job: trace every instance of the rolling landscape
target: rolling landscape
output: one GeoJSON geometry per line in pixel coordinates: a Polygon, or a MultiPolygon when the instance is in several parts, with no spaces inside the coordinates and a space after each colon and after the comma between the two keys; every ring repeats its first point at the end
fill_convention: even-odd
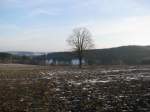
{"type": "MultiPolygon", "coordinates": [[[[57,65],[58,66],[48,65],[41,65],[37,64],[33,65],[26,62],[32,61],[36,58],[40,58],[39,62],[43,60],[43,55],[33,55],[19,54],[19,51],[17,54],[7,53],[1,53],[0,58],[1,62],[6,62],[0,64],[0,111],[3,112],[111,112],[146,112],[150,111],[150,67],[146,61],[147,66],[142,62],[149,57],[150,53],[148,53],[150,47],[146,46],[125,46],[121,47],[108,49],[99,49],[88,51],[96,53],[95,62],[99,62],[100,59],[106,58],[107,65],[95,63],[90,67],[89,65],[84,65],[82,70],[75,66],[57,65]],[[110,60],[108,64],[108,58],[114,61],[118,61],[118,59],[130,63],[113,63],[110,60]],[[12,56],[18,61],[11,63],[8,61],[12,56]],[[22,56],[26,56],[26,61],[22,59],[22,56]],[[33,60],[28,60],[32,57],[33,60]],[[24,64],[19,63],[21,62],[25,62],[24,64]],[[114,54],[115,58],[112,57],[114,54]],[[134,56],[134,60],[132,60],[134,56]],[[141,62],[143,63],[136,63],[141,62]],[[138,61],[135,60],[138,59],[138,61]]],[[[68,61],[65,59],[72,59],[74,55],[70,52],[58,52],[56,53],[50,53],[47,55],[47,59],[55,58],[58,60],[68,61]]]]}
{"type": "Polygon", "coordinates": [[[0,0],[0,112],[150,112],[150,0],[0,0]]]}
{"type": "MultiPolygon", "coordinates": [[[[103,49],[94,49],[85,51],[84,58],[87,66],[88,65],[141,65],[150,64],[150,46],[122,46],[120,47],[111,48],[103,49]]],[[[12,63],[20,63],[29,64],[44,64],[46,60],[54,60],[60,62],[64,62],[60,65],[71,65],[71,60],[76,59],[77,59],[77,54],[73,52],[58,52],[48,53],[40,52],[42,53],[36,52],[1,52],[0,55],[0,61],[7,63],[12,61],[12,63]]],[[[51,64],[56,64],[56,62],[52,63],[48,63],[51,64]]],[[[59,66],[59,63],[58,64],[59,66]]]]}

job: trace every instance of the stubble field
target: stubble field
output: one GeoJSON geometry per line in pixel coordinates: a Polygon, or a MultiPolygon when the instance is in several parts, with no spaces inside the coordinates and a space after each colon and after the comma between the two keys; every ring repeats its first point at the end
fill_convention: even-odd
{"type": "Polygon", "coordinates": [[[103,66],[87,67],[83,69],[78,69],[74,67],[46,67],[26,65],[0,65],[0,112],[150,112],[150,66],[103,66]]]}

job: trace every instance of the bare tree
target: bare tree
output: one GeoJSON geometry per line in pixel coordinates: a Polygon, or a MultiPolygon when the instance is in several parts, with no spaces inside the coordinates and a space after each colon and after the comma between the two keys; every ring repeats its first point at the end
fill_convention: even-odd
{"type": "Polygon", "coordinates": [[[78,57],[79,61],[79,67],[82,68],[82,64],[83,56],[84,51],[89,49],[93,48],[94,45],[92,40],[90,31],[86,28],[75,28],[73,31],[72,35],[68,38],[67,42],[68,42],[71,47],[72,45],[73,50],[76,52],[77,52],[78,57]]]}

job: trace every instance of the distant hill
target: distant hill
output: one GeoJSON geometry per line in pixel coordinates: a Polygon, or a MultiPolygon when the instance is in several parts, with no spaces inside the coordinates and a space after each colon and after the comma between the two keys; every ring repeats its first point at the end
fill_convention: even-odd
{"type": "Polygon", "coordinates": [[[9,62],[9,61],[12,56],[11,54],[2,52],[0,54],[0,63],[4,63],[7,62],[5,63],[9,62]]]}
{"type": "MultiPolygon", "coordinates": [[[[123,47],[119,47],[107,49],[95,49],[86,51],[85,54],[84,58],[88,64],[105,64],[103,65],[112,64],[150,64],[150,46],[121,46],[123,47]]],[[[71,61],[71,60],[76,58],[76,54],[71,52],[57,52],[55,53],[50,53],[46,56],[44,55],[36,57],[37,59],[41,60],[47,58],[45,59],[51,60],[51,59],[59,61],[71,61]]]]}
{"type": "MultiPolygon", "coordinates": [[[[96,64],[101,65],[124,64],[150,64],[150,46],[124,46],[120,47],[105,49],[97,49],[89,50],[85,51],[84,55],[84,59],[87,64],[96,64]]],[[[44,64],[46,59],[48,61],[53,60],[54,62],[69,63],[73,60],[78,58],[77,57],[76,53],[72,52],[59,52],[49,53],[46,55],[43,54],[45,53],[35,52],[1,52],[0,55],[0,63],[16,63],[35,64],[44,64]]]]}
{"type": "Polygon", "coordinates": [[[93,55],[94,53],[94,59],[97,63],[98,60],[98,64],[149,64],[150,56],[150,46],[124,46],[120,47],[107,49],[98,49],[90,51],[93,55]]]}
{"type": "Polygon", "coordinates": [[[39,52],[32,52],[18,51],[8,51],[10,52],[6,52],[13,55],[22,56],[34,56],[43,55],[45,53],[39,52]]]}
{"type": "Polygon", "coordinates": [[[13,63],[26,64],[35,64],[32,58],[34,57],[23,55],[18,54],[20,55],[16,54],[11,53],[13,54],[5,52],[0,52],[0,63],[13,63]]]}

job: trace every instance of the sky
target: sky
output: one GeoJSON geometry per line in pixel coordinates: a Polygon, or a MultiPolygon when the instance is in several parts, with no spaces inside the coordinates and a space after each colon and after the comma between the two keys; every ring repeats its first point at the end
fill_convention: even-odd
{"type": "Polygon", "coordinates": [[[92,34],[92,37],[96,48],[107,48],[128,45],[150,45],[150,0],[0,0],[0,51],[26,51],[43,52],[66,51],[72,48],[67,44],[66,40],[71,34],[73,29],[79,27],[85,27],[89,29],[92,34]]]}

